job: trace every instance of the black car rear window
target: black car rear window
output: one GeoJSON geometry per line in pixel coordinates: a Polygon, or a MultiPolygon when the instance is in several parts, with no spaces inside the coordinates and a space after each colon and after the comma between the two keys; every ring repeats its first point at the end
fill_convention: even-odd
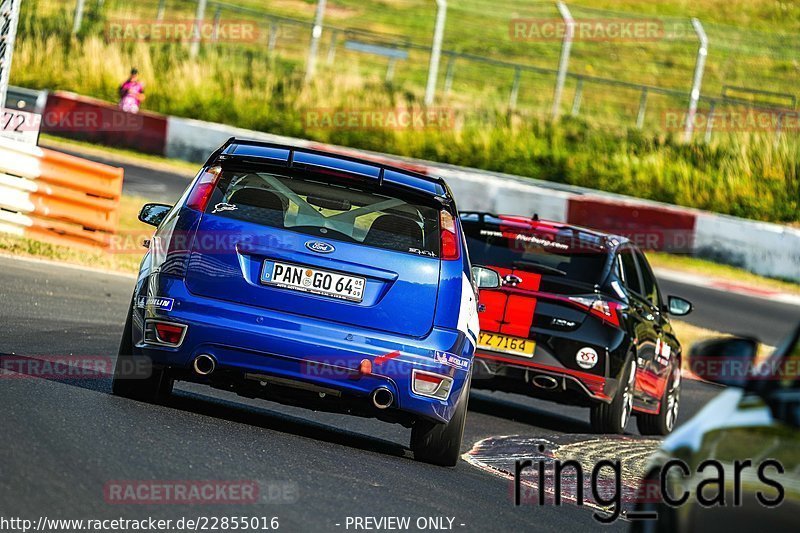
{"type": "Polygon", "coordinates": [[[462,221],[467,240],[471,262],[477,265],[493,266],[502,268],[526,270],[548,276],[557,277],[589,284],[598,284],[603,281],[609,256],[608,252],[602,244],[595,236],[588,234],[583,236],[569,229],[558,231],[538,231],[477,222],[462,221]]]}
{"type": "Polygon", "coordinates": [[[435,208],[387,193],[370,191],[346,184],[311,176],[301,178],[263,172],[223,171],[205,213],[212,214],[335,240],[358,243],[369,246],[435,257],[439,256],[439,212],[435,208]]]}

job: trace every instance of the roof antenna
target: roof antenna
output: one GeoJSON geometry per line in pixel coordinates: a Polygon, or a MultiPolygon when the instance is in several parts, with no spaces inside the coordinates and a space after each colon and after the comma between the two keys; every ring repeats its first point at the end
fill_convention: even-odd
{"type": "Polygon", "coordinates": [[[538,213],[534,213],[532,217],[532,220],[535,221],[539,221],[539,217],[538,213]]]}

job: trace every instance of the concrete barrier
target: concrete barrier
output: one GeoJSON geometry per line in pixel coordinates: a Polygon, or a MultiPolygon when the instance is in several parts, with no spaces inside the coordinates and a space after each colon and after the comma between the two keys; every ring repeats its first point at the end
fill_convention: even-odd
{"type": "Polygon", "coordinates": [[[693,211],[655,204],[649,204],[627,200],[609,199],[594,195],[577,195],[570,198],[567,221],[573,224],[590,227],[627,237],[643,249],[665,251],[673,253],[691,253],[694,248],[695,227],[696,217],[693,211]]]}
{"type": "Polygon", "coordinates": [[[100,100],[60,91],[48,94],[40,132],[57,135],[63,137],[92,142],[114,147],[127,148],[150,154],[163,155],[165,151],[167,128],[167,117],[158,114],[143,111],[136,114],[123,112],[116,105],[100,100]]]}
{"type": "Polygon", "coordinates": [[[205,162],[210,154],[232,136],[293,145],[309,148],[314,142],[243,129],[225,125],[178,117],[167,117],[167,129],[164,155],[169,158],[179,159],[200,164],[205,162]]]}
{"type": "Polygon", "coordinates": [[[698,212],[695,231],[694,254],[712,260],[741,267],[761,275],[789,279],[800,282],[800,229],[705,212],[698,212]]]}
{"type": "Polygon", "coordinates": [[[567,210],[570,194],[541,187],[529,182],[513,179],[506,179],[470,170],[459,170],[451,168],[429,166],[426,173],[443,177],[453,190],[459,209],[483,211],[501,214],[537,215],[543,219],[566,222],[567,218],[567,210]]]}

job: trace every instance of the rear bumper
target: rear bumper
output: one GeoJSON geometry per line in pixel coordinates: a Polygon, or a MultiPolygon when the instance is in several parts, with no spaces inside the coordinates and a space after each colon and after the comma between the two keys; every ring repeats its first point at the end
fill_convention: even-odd
{"type": "Polygon", "coordinates": [[[567,400],[571,403],[581,403],[579,397],[583,396],[587,400],[609,402],[612,398],[606,393],[607,381],[604,377],[507,357],[503,354],[488,352],[477,352],[475,358],[472,384],[474,388],[496,390],[519,393],[555,400],[567,400]]]}
{"type": "Polygon", "coordinates": [[[612,338],[605,337],[602,345],[592,336],[582,336],[579,331],[567,336],[537,334],[535,340],[537,344],[532,358],[486,350],[478,348],[475,355],[472,386],[476,388],[519,393],[564,403],[583,405],[599,402],[609,403],[616,393],[618,385],[618,371],[621,367],[627,352],[622,331],[615,329],[612,338]],[[576,360],[577,351],[585,347],[592,348],[598,355],[598,361],[595,366],[587,370],[581,369],[576,360]]]}
{"type": "Polygon", "coordinates": [[[168,367],[184,378],[214,385],[249,385],[267,387],[280,392],[286,388],[310,392],[315,403],[321,397],[315,391],[328,391],[326,402],[340,402],[345,406],[372,405],[370,396],[377,388],[386,387],[395,396],[393,405],[379,413],[381,418],[423,417],[440,422],[448,422],[462,393],[470,369],[458,369],[434,360],[435,352],[448,352],[471,360],[474,349],[460,332],[435,328],[424,338],[410,338],[202,297],[190,294],[182,280],[152,275],[149,283],[140,283],[139,296],[170,298],[175,301],[170,310],[135,305],[133,319],[134,352],[151,358],[154,364],[168,367]],[[164,320],[188,326],[183,342],[177,349],[144,343],[143,326],[147,319],[164,320]],[[419,369],[454,379],[447,400],[421,396],[412,391],[412,369],[419,369]],[[201,354],[207,354],[216,360],[217,368],[210,376],[199,376],[191,371],[194,359],[201,354]],[[364,374],[358,370],[364,359],[372,363],[372,373],[364,374]],[[273,387],[273,382],[290,385],[273,387]]]}

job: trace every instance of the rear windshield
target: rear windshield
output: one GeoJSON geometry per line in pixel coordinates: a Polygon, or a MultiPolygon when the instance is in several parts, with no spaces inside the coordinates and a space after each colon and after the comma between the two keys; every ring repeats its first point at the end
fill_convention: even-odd
{"type": "Polygon", "coordinates": [[[206,209],[207,213],[325,238],[432,257],[439,256],[439,214],[437,209],[386,194],[369,191],[321,178],[317,180],[312,176],[300,179],[271,173],[224,171],[220,177],[215,191],[206,209]]]}
{"type": "Polygon", "coordinates": [[[476,265],[490,266],[534,272],[547,276],[595,285],[602,282],[609,255],[596,237],[588,233],[584,236],[569,229],[561,230],[548,229],[540,232],[513,226],[499,225],[462,221],[467,240],[471,262],[476,265]]]}

